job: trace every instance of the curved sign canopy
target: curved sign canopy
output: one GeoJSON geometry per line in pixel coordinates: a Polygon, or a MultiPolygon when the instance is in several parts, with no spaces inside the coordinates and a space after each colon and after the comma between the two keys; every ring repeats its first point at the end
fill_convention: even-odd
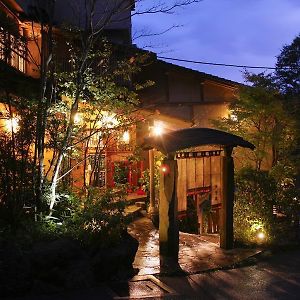
{"type": "Polygon", "coordinates": [[[192,147],[200,146],[205,145],[218,145],[226,147],[227,146],[233,147],[240,146],[245,148],[249,148],[253,150],[256,147],[251,143],[238,136],[215,129],[194,127],[175,131],[171,131],[157,136],[146,137],[144,140],[144,149],[150,149],[155,148],[165,154],[174,152],[192,147]]]}

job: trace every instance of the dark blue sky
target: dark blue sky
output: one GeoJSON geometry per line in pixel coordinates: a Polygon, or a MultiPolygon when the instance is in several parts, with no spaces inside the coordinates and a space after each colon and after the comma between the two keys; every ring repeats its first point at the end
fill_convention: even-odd
{"type": "MultiPolygon", "coordinates": [[[[289,44],[300,32],[300,0],[203,0],[202,2],[177,10],[176,14],[168,15],[154,14],[134,17],[133,22],[133,33],[137,33],[144,28],[155,33],[160,32],[173,25],[184,25],[160,36],[145,38],[140,38],[134,41],[139,47],[152,46],[149,50],[165,56],[191,60],[197,60],[232,64],[253,65],[274,66],[276,58],[284,44],[289,44]]],[[[175,62],[177,64],[233,80],[243,82],[242,69],[208,66],[175,62]]],[[[155,1],[145,0],[143,4],[151,6],[155,1]]],[[[165,3],[171,3],[171,0],[166,0],[165,3]]]]}

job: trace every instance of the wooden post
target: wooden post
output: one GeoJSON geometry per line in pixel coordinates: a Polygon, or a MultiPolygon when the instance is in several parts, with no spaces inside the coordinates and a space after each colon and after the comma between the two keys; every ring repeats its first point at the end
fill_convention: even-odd
{"type": "Polygon", "coordinates": [[[197,211],[198,223],[198,231],[199,235],[202,235],[204,233],[203,230],[203,223],[204,219],[203,214],[203,208],[201,200],[199,195],[198,194],[196,203],[197,207],[197,211]]]}
{"type": "Polygon", "coordinates": [[[222,176],[222,198],[220,230],[220,247],[224,249],[233,249],[233,213],[234,191],[234,165],[232,156],[231,156],[233,148],[231,147],[224,147],[224,155],[222,158],[222,170],[221,168],[222,176]]]}
{"type": "Polygon", "coordinates": [[[154,178],[155,170],[154,153],[154,149],[150,149],[149,152],[149,183],[150,195],[149,212],[151,218],[155,212],[155,183],[154,178]]]}
{"type": "Polygon", "coordinates": [[[177,215],[177,194],[176,189],[178,173],[177,166],[177,161],[173,157],[169,156],[163,160],[163,167],[166,166],[166,172],[161,171],[160,182],[160,192],[159,215],[159,239],[160,251],[161,265],[165,265],[165,262],[170,263],[178,263],[179,241],[179,233],[177,215]]]}

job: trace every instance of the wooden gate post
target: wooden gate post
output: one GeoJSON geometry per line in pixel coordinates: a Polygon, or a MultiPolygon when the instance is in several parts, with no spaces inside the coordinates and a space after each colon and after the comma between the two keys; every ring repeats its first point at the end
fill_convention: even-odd
{"type": "Polygon", "coordinates": [[[222,158],[222,170],[221,168],[222,176],[222,204],[221,209],[220,243],[220,247],[224,249],[233,249],[233,213],[234,191],[234,164],[232,156],[231,156],[233,148],[231,147],[224,147],[224,155],[222,158]]]}
{"type": "Polygon", "coordinates": [[[171,262],[174,263],[178,263],[179,241],[179,233],[177,215],[177,195],[176,190],[178,173],[177,162],[173,157],[175,156],[171,155],[163,160],[162,166],[160,174],[160,192],[159,215],[159,239],[160,251],[161,265],[167,264],[171,262]]]}
{"type": "Polygon", "coordinates": [[[149,152],[149,180],[150,196],[149,209],[150,217],[152,218],[155,213],[155,184],[154,180],[155,168],[154,153],[154,149],[150,149],[149,152]]]}

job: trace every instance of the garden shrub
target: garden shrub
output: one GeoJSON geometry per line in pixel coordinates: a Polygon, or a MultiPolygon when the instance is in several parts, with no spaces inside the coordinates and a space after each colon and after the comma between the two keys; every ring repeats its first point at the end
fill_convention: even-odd
{"type": "Polygon", "coordinates": [[[104,247],[109,246],[120,241],[127,225],[127,221],[124,215],[125,203],[125,192],[122,190],[117,191],[109,190],[102,191],[96,188],[89,190],[89,194],[70,218],[66,220],[67,232],[77,239],[80,239],[84,244],[104,247]]]}
{"type": "Polygon", "coordinates": [[[55,209],[50,217],[46,212],[38,214],[36,222],[33,218],[23,220],[13,233],[8,225],[3,227],[0,233],[0,238],[5,236],[7,237],[11,236],[19,243],[24,244],[28,247],[38,241],[53,240],[65,237],[80,241],[84,246],[109,247],[121,241],[127,226],[128,221],[124,215],[125,203],[125,193],[122,189],[117,191],[109,190],[101,190],[97,188],[90,188],[87,196],[79,196],[68,191],[60,192],[55,209]]]}
{"type": "Polygon", "coordinates": [[[236,175],[236,185],[234,211],[234,232],[236,241],[245,244],[255,244],[259,243],[270,244],[277,246],[289,244],[299,243],[299,223],[300,201],[300,193],[295,184],[295,175],[292,167],[279,163],[269,171],[257,171],[250,168],[241,169],[236,175]],[[258,233],[264,234],[264,238],[259,238],[258,233]]]}
{"type": "Polygon", "coordinates": [[[235,241],[244,244],[251,244],[263,242],[266,243],[272,243],[274,236],[274,223],[275,225],[272,208],[276,201],[276,181],[267,172],[252,170],[254,169],[246,168],[239,171],[236,177],[236,184],[234,210],[234,229],[235,241]],[[264,238],[259,238],[259,234],[264,234],[264,238]]]}

